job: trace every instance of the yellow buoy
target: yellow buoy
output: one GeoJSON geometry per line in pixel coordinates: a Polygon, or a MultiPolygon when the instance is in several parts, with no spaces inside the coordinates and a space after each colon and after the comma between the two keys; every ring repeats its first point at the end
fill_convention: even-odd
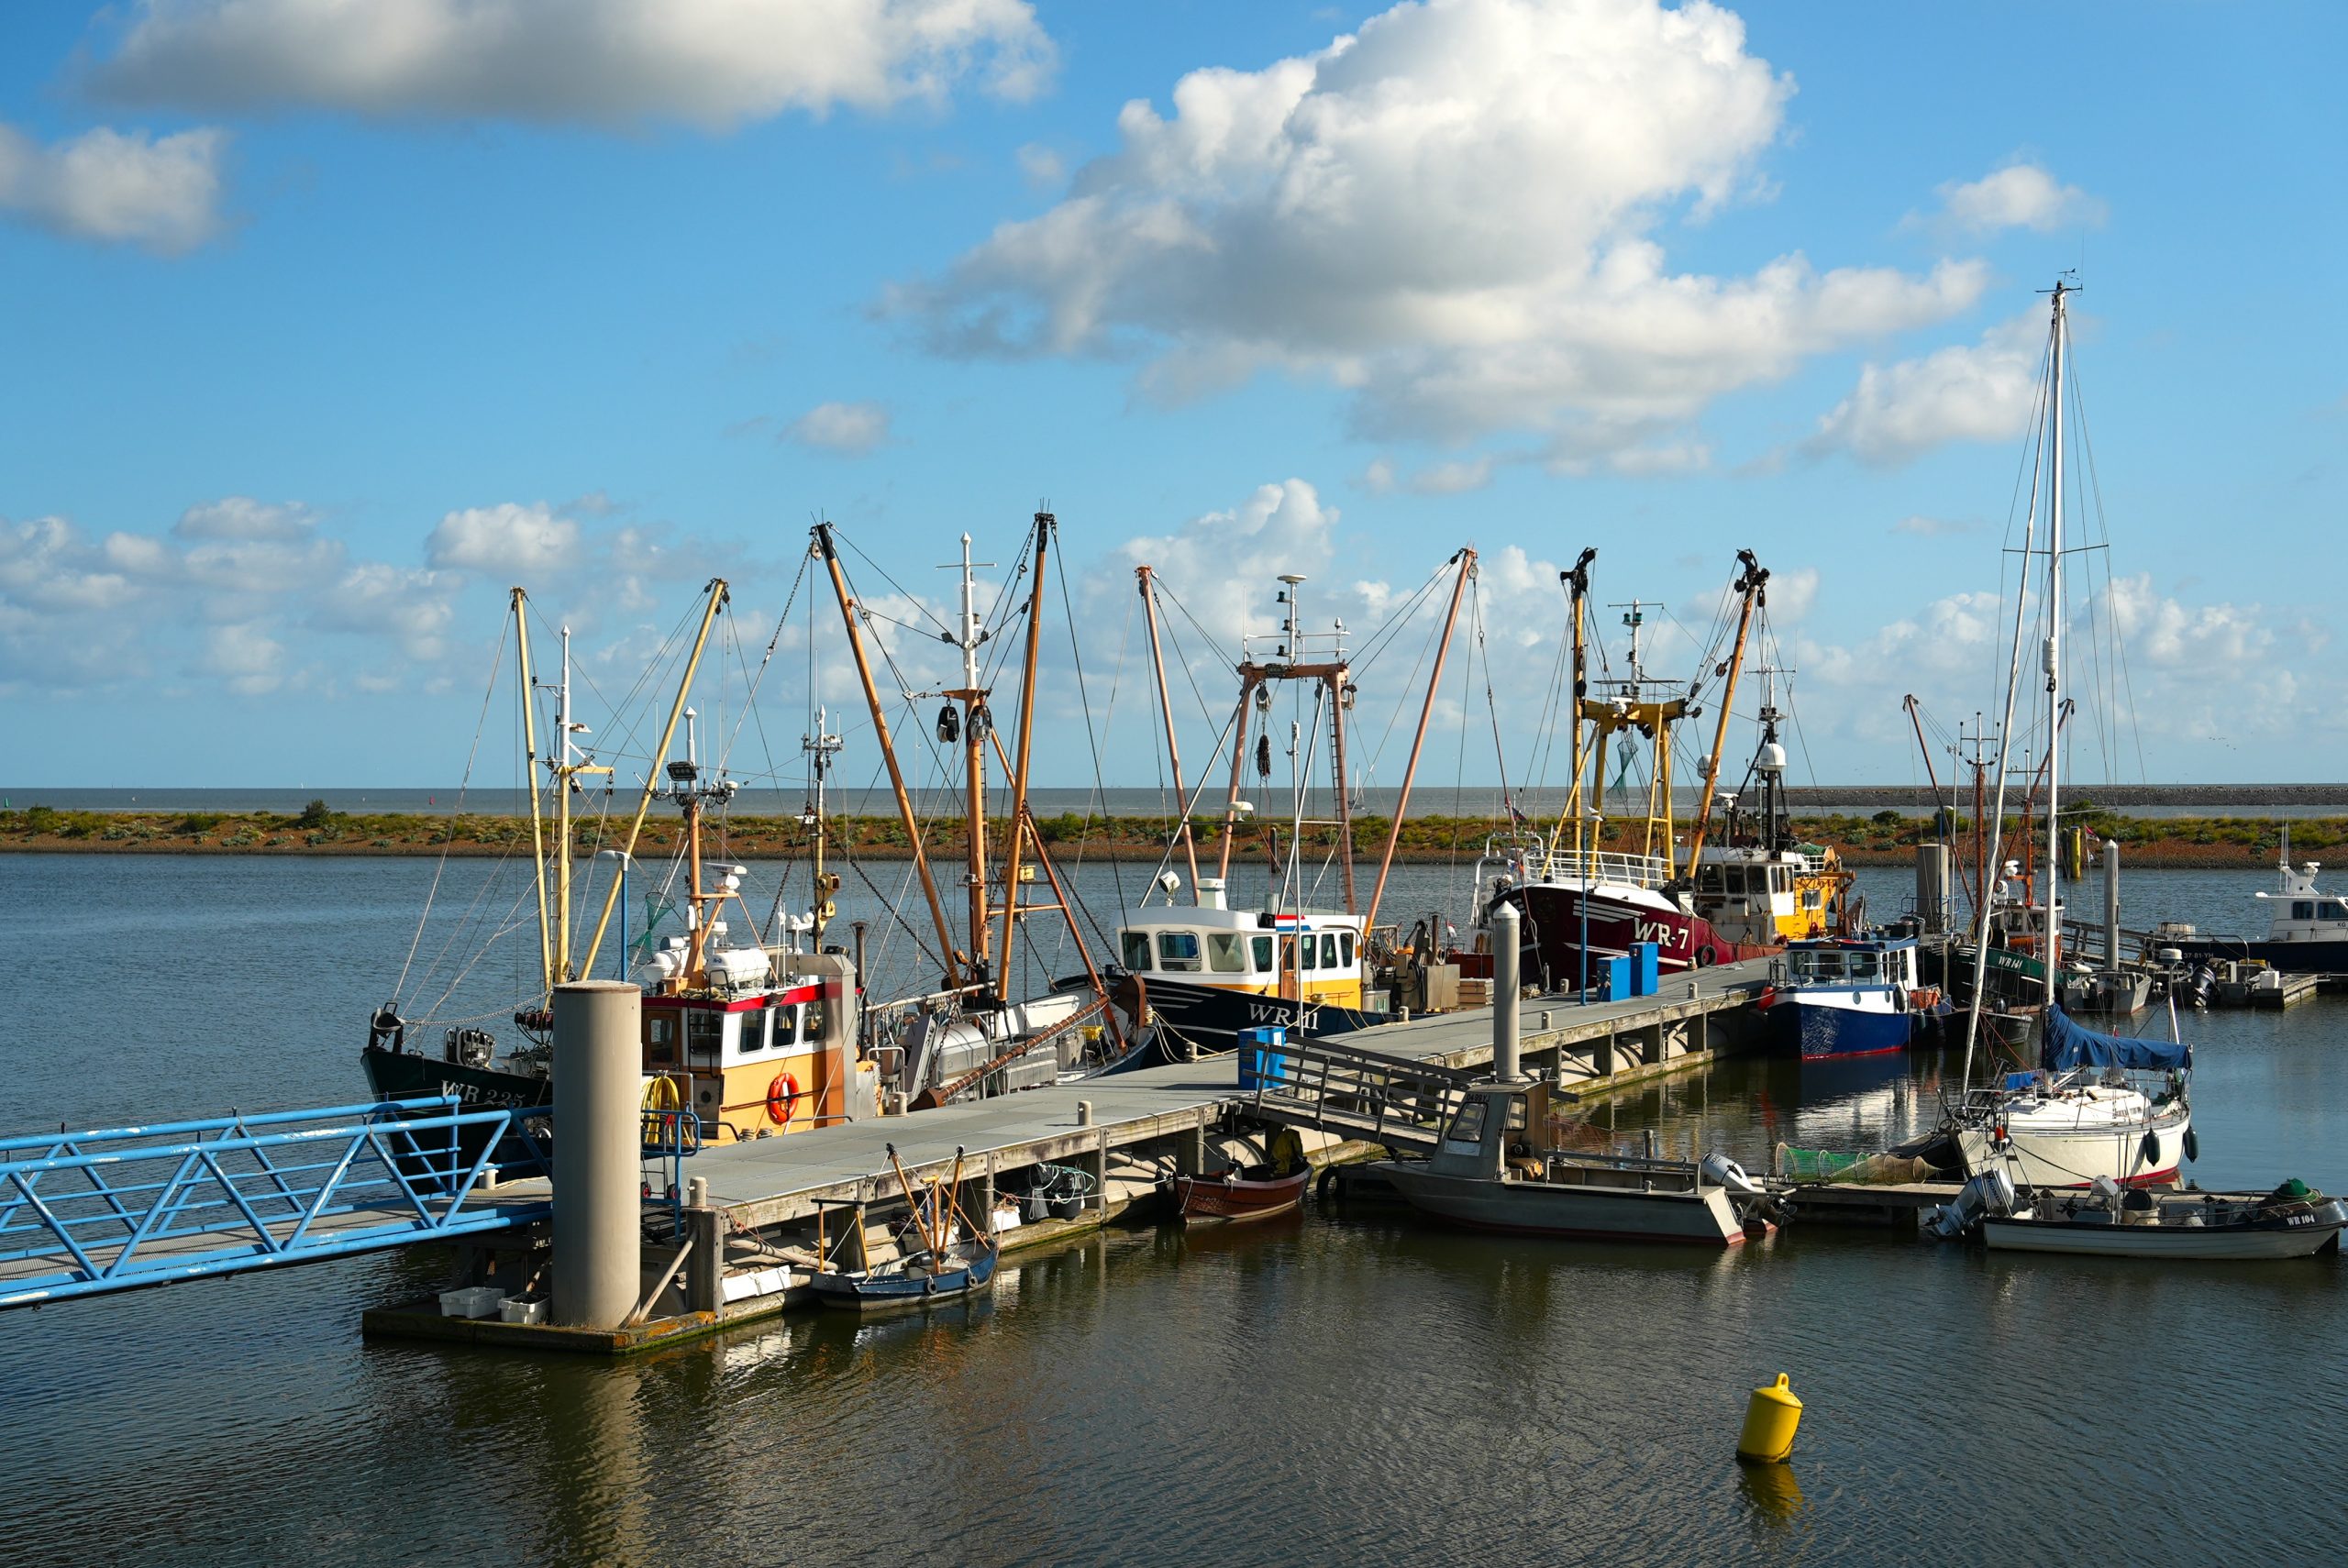
{"type": "Polygon", "coordinates": [[[1737,1447],[1738,1459],[1753,1463],[1774,1463],[1784,1461],[1791,1452],[1803,1408],[1801,1400],[1790,1392],[1789,1375],[1779,1373],[1772,1384],[1754,1389],[1737,1447]]]}

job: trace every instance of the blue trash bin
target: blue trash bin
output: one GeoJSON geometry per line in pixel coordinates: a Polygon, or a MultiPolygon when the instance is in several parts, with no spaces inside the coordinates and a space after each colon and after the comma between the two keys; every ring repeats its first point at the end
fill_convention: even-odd
{"type": "Polygon", "coordinates": [[[1597,961],[1591,971],[1594,986],[1603,999],[1621,999],[1630,995],[1631,967],[1629,958],[1623,956],[1612,956],[1597,961]]]}
{"type": "Polygon", "coordinates": [[[1658,944],[1651,942],[1633,943],[1629,948],[1630,981],[1630,994],[1634,996],[1653,996],[1658,992],[1658,944]]]}

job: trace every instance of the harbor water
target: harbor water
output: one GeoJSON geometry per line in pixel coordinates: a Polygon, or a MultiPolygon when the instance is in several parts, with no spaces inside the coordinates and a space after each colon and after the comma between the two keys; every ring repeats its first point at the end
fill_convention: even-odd
{"type": "MultiPolygon", "coordinates": [[[[361,1342],[359,1311],[437,1284],[430,1255],[371,1256],[0,1317],[0,1562],[662,1563],[719,1562],[2325,1562],[2337,1555],[2348,1283],[2339,1260],[2235,1267],[2003,1255],[1800,1224],[1768,1242],[1717,1252],[1459,1236],[1365,1205],[1220,1234],[1133,1229],[1006,1264],[992,1299],[884,1323],[796,1315],[631,1363],[361,1342]],[[1808,1408],[1790,1464],[1746,1471],[1731,1457],[1748,1390],[1782,1371],[1808,1408]]],[[[0,856],[0,1041],[11,1132],[357,1100],[366,1016],[421,971],[449,1020],[494,1016],[536,962],[535,937],[487,863],[209,856],[0,856]],[[486,958],[411,940],[437,874],[436,908],[482,911],[506,933],[486,958]]],[[[2348,999],[2325,998],[2289,1012],[2187,1016],[2204,1186],[2267,1186],[2287,1176],[2348,1192],[2348,999]]],[[[1920,1052],[1832,1071],[1743,1057],[1592,1109],[1599,1122],[1765,1167],[1774,1144],[1872,1149],[1934,1120],[1954,1055],[1920,1052]]],[[[2131,871],[2126,924],[2175,917],[2241,931],[2263,873],[2131,871]]],[[[1464,910],[1465,868],[1398,868],[1382,919],[1464,910]]],[[[1104,924],[1146,869],[1086,867],[1078,883],[1104,924]]],[[[1877,914],[1905,902],[1904,877],[1864,873],[1877,914]]],[[[843,916],[880,917],[852,877],[843,916]]],[[[900,929],[886,964],[918,973],[900,929]]],[[[2070,912],[2094,920],[2092,877],[2070,912]]]]}

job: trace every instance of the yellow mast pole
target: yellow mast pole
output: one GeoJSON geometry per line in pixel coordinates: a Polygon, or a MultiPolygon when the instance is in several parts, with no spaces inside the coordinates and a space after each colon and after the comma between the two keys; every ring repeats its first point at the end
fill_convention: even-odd
{"type": "MultiPolygon", "coordinates": [[[[646,782],[623,849],[623,854],[633,857],[644,821],[658,792],[658,781],[692,684],[712,626],[728,594],[725,579],[713,579],[708,586],[709,596],[688,663],[646,778],[646,782]]],[[[582,972],[592,974],[597,955],[619,898],[621,878],[612,878],[582,966],[582,972]]]]}
{"type": "Polygon", "coordinates": [[[1768,572],[1759,567],[1750,549],[1737,552],[1742,569],[1734,588],[1743,597],[1737,635],[1722,695],[1712,750],[1705,777],[1705,792],[1688,850],[1688,864],[1692,876],[1707,833],[1718,784],[1728,723],[1755,609],[1763,601],[1768,572]]]}
{"type": "Polygon", "coordinates": [[[1248,728],[1249,703],[1257,682],[1252,667],[1245,662],[1240,665],[1241,684],[1237,709],[1234,723],[1233,762],[1218,856],[1218,878],[1228,879],[1233,845],[1238,820],[1236,807],[1241,787],[1248,728]]]}
{"type": "Polygon", "coordinates": [[[518,585],[510,588],[510,603],[516,628],[518,666],[526,743],[526,780],[531,807],[537,918],[544,991],[549,998],[556,982],[545,867],[546,862],[542,810],[536,785],[535,694],[526,625],[525,590],[518,585]]]}
{"type": "Polygon", "coordinates": [[[946,988],[952,989],[959,986],[958,956],[923,842],[919,824],[904,780],[874,678],[856,622],[856,602],[850,596],[830,535],[828,523],[814,529],[819,549],[826,564],[841,610],[849,647],[865,694],[878,742],[939,941],[946,988]]]}
{"type": "Polygon", "coordinates": [[[1053,513],[1039,511],[1035,516],[1035,562],[1018,718],[1016,767],[1007,767],[1013,788],[1010,842],[1005,865],[1005,884],[1000,957],[996,977],[997,999],[1008,1004],[1015,922],[1020,900],[1019,884],[1023,848],[1027,835],[1027,798],[1035,693],[1040,652],[1040,624],[1049,536],[1057,523],[1053,513]]]}
{"type": "Polygon", "coordinates": [[[1449,644],[1467,582],[1476,568],[1477,553],[1473,547],[1464,547],[1455,558],[1458,569],[1418,724],[1380,866],[1363,922],[1362,933],[1366,941],[1375,927],[1375,920],[1398,845],[1419,759],[1438,692],[1449,644]]]}

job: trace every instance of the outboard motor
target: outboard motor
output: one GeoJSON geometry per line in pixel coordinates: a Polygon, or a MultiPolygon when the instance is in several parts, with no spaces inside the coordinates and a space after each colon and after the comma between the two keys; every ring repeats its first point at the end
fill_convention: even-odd
{"type": "Polygon", "coordinates": [[[1941,1240],[1957,1240],[1970,1233],[1985,1216],[2012,1213],[2017,1195],[2010,1176],[2001,1167],[1979,1173],[1967,1181],[1955,1198],[1929,1211],[1922,1224],[1926,1232],[1941,1240]]]}
{"type": "Polygon", "coordinates": [[[2215,981],[2215,973],[2209,962],[2205,959],[2196,962],[2184,979],[2182,988],[2187,999],[2196,1010],[2204,1010],[2208,1008],[2215,981]]]}

